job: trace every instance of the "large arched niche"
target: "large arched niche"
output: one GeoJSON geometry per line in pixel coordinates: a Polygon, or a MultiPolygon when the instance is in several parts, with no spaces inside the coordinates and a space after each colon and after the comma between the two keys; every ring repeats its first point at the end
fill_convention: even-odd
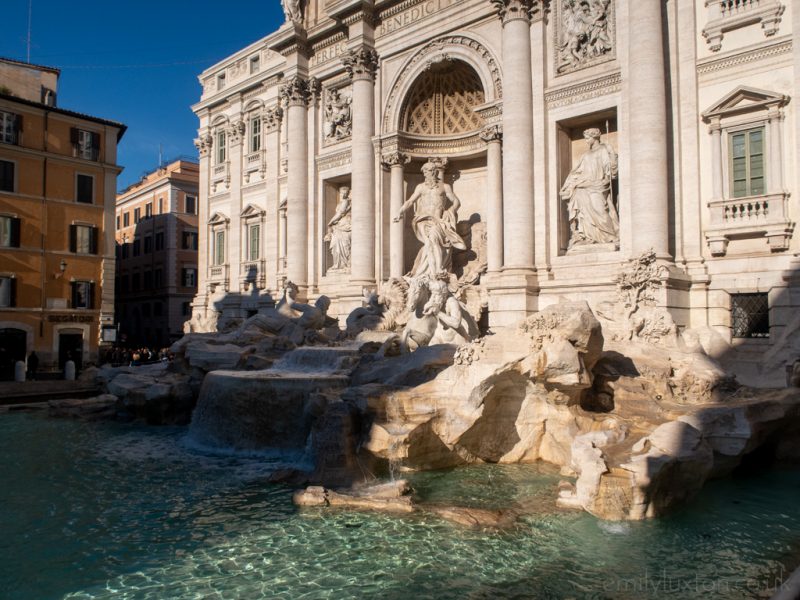
{"type": "Polygon", "coordinates": [[[465,62],[458,60],[444,59],[433,64],[417,77],[404,102],[400,115],[400,130],[406,133],[425,136],[441,136],[466,134],[480,129],[486,124],[483,115],[473,110],[485,104],[485,93],[479,76],[475,70],[465,62]]]}
{"type": "Polygon", "coordinates": [[[405,62],[393,80],[384,108],[384,118],[382,124],[382,133],[389,134],[403,130],[404,112],[410,100],[410,96],[422,76],[429,72],[455,64],[468,66],[478,78],[484,95],[484,103],[489,104],[502,99],[502,77],[499,63],[489,49],[480,41],[471,37],[460,35],[439,38],[427,44],[405,62]]]}

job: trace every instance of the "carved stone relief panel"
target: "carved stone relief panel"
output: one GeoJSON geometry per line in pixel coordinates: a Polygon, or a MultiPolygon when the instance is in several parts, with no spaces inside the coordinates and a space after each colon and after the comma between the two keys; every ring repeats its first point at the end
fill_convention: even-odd
{"type": "Polygon", "coordinates": [[[352,132],[352,87],[331,87],[324,92],[323,109],[323,134],[325,146],[350,139],[352,132]]]}
{"type": "Polygon", "coordinates": [[[557,74],[565,74],[616,58],[616,50],[615,6],[613,0],[558,0],[556,4],[555,51],[557,74]]]}

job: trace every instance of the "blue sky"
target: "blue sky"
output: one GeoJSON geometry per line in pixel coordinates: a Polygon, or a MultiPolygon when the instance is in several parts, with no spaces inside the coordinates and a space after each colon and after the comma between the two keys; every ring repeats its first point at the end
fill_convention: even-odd
{"type": "MultiPolygon", "coordinates": [[[[279,0],[240,1],[229,4],[204,0],[32,0],[32,27],[31,62],[61,68],[58,106],[125,123],[129,127],[119,147],[119,163],[126,168],[118,180],[119,190],[139,179],[143,173],[157,168],[160,143],[165,159],[182,154],[197,155],[192,141],[196,136],[197,120],[189,107],[199,99],[201,89],[196,77],[202,70],[278,28],[284,19],[279,0]]],[[[0,37],[0,56],[25,61],[29,0],[0,0],[3,6],[3,31],[0,37]]]]}

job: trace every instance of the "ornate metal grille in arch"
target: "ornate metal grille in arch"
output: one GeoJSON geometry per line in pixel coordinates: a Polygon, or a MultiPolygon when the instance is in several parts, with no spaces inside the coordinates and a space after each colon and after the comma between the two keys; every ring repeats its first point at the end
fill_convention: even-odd
{"type": "Polygon", "coordinates": [[[469,65],[460,61],[445,60],[432,66],[419,77],[409,95],[403,114],[404,130],[409,133],[423,135],[449,135],[466,133],[480,129],[484,123],[483,118],[472,110],[485,102],[485,96],[479,76],[469,65]]]}
{"type": "Polygon", "coordinates": [[[768,294],[764,293],[749,293],[745,294],[731,294],[731,309],[733,337],[738,338],[764,338],[769,337],[769,317],[768,294]]]}

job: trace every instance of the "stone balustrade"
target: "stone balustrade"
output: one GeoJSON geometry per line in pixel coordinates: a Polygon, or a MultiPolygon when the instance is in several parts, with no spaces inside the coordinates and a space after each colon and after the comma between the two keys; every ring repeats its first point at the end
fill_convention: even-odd
{"type": "Polygon", "coordinates": [[[788,249],[793,227],[788,215],[788,195],[783,193],[722,200],[708,202],[711,216],[710,228],[705,234],[713,256],[725,256],[730,239],[747,239],[767,237],[772,252],[788,249]]]}
{"type": "Polygon", "coordinates": [[[746,26],[760,23],[766,37],[774,36],[778,32],[782,16],[785,10],[783,3],[778,0],[706,0],[706,6],[708,10],[708,21],[703,32],[711,50],[715,52],[720,51],[725,33],[746,26]]]}

